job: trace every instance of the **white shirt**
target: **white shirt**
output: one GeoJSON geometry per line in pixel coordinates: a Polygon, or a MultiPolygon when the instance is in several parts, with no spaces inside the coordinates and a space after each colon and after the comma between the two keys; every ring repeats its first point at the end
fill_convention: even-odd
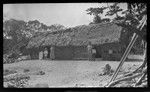
{"type": "Polygon", "coordinates": [[[48,54],[48,51],[46,50],[45,49],[44,54],[48,54]]]}
{"type": "Polygon", "coordinates": [[[93,46],[89,45],[87,46],[88,50],[91,50],[93,48],[91,47],[93,46]]]}
{"type": "Polygon", "coordinates": [[[92,49],[92,53],[96,53],[96,50],[94,49],[92,49]]]}

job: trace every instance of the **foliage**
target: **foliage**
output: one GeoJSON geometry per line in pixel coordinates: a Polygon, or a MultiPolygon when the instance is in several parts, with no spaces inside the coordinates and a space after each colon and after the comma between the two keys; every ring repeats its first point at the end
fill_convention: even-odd
{"type": "Polygon", "coordinates": [[[3,55],[3,64],[6,64],[18,62],[20,61],[18,59],[5,57],[3,55]]]}
{"type": "MultiPolygon", "coordinates": [[[[117,21],[119,23],[115,23],[118,25],[123,27],[121,34],[120,43],[126,48],[129,43],[131,39],[133,34],[135,31],[133,33],[132,27],[136,28],[139,23],[141,22],[139,22],[143,17],[143,15],[148,15],[146,14],[147,12],[147,8],[146,3],[127,3],[127,10],[125,10],[121,9],[119,5],[121,3],[115,3],[111,5],[106,8],[109,8],[107,12],[106,10],[106,15],[104,16],[112,16],[116,15],[115,16],[111,21],[113,21],[113,22],[117,21]],[[124,16],[121,16],[117,13],[122,12],[123,15],[124,13],[124,16]],[[126,25],[127,25],[126,27],[121,25],[121,24],[126,25]],[[130,27],[131,29],[131,30],[129,29],[130,27]]],[[[145,33],[144,29],[146,29],[146,25],[145,25],[142,31],[143,32],[140,32],[136,31],[137,34],[141,36],[141,38],[136,41],[133,47],[136,48],[138,47],[140,49],[142,47],[141,44],[143,37],[145,37],[146,33],[145,33]]],[[[104,9],[96,8],[89,8],[90,12],[88,14],[98,15],[104,13],[103,10],[104,9]],[[98,12],[98,11],[102,11],[103,12],[98,12]]],[[[95,16],[93,20],[96,21],[95,23],[101,22],[99,21],[103,19],[95,18],[95,16]]],[[[108,19],[110,20],[109,17],[108,19]]],[[[110,22],[110,21],[106,21],[109,22],[110,22]]],[[[91,22],[90,24],[92,24],[91,22]]]]}
{"type": "Polygon", "coordinates": [[[17,75],[12,75],[4,76],[4,85],[5,83],[4,87],[13,88],[24,88],[28,86],[28,83],[27,83],[30,78],[29,76],[21,74],[15,74],[17,75]]]}
{"type": "Polygon", "coordinates": [[[107,9],[107,7],[103,7],[99,8],[89,8],[85,11],[89,12],[86,14],[95,15],[102,14],[105,9],[107,9]]]}
{"type": "Polygon", "coordinates": [[[139,25],[140,21],[143,17],[143,15],[147,15],[146,12],[147,12],[147,8],[146,4],[142,3],[134,3],[132,4],[126,4],[128,5],[128,9],[122,13],[126,14],[125,17],[124,21],[118,24],[119,25],[124,25],[126,26],[125,31],[125,32],[129,34],[126,34],[127,37],[127,35],[131,36],[128,38],[132,38],[131,37],[134,32],[138,34],[138,35],[141,37],[137,39],[133,47],[135,49],[136,47],[136,50],[140,50],[142,47],[142,40],[145,40],[144,36],[145,37],[146,35],[146,24],[144,27],[142,31],[140,32],[139,30],[137,31],[132,30],[134,29],[139,25]]]}
{"type": "Polygon", "coordinates": [[[100,18],[97,14],[94,18],[93,23],[101,23],[102,20],[101,17],[100,18]]]}
{"type": "MultiPolygon", "coordinates": [[[[131,37],[133,33],[135,33],[141,37],[142,39],[140,40],[143,40],[147,42],[147,39],[146,41],[143,35],[147,35],[145,33],[146,31],[147,21],[146,23],[147,19],[147,13],[146,15],[147,9],[146,11],[147,7],[146,4],[140,3],[131,3],[133,4],[128,4],[128,8],[126,12],[125,10],[126,13],[125,17],[123,21],[117,21],[116,24],[124,28],[125,28],[125,32],[129,32],[130,30],[130,34],[127,35],[130,35],[131,33],[131,37]],[[146,18],[145,19],[145,20],[142,19],[146,18]],[[142,27],[141,25],[142,23],[142,27]],[[143,31],[144,29],[145,31],[143,31]]],[[[131,73],[135,74],[127,77],[124,76],[122,79],[119,79],[111,82],[106,86],[109,87],[110,87],[117,84],[118,83],[122,81],[132,80],[138,77],[139,76],[140,76],[139,78],[133,86],[133,87],[137,87],[137,85],[142,84],[142,80],[146,79],[147,71],[146,73],[147,69],[146,64],[147,60],[146,59],[146,55],[143,63],[138,69],[137,69],[133,72],[131,73]],[[136,71],[140,71],[141,70],[143,71],[141,72],[138,74],[137,74],[138,72],[136,71]]],[[[139,42],[139,40],[135,40],[138,42],[139,42]]],[[[135,49],[134,46],[133,48],[135,49]]],[[[117,66],[119,67],[121,66],[117,66]]],[[[116,68],[118,69],[120,68],[116,68]]],[[[145,87],[145,84],[144,85],[145,87]]]]}
{"type": "Polygon", "coordinates": [[[116,25],[112,23],[101,23],[97,24],[85,25],[78,26],[71,28],[56,32],[48,33],[39,35],[32,38],[29,43],[27,47],[30,48],[44,46],[50,45],[61,46],[69,46],[67,45],[76,46],[82,46],[87,45],[89,40],[92,41],[92,44],[99,45],[97,44],[109,43],[113,42],[118,41],[119,37],[120,37],[120,33],[121,27],[119,27],[116,25]]]}
{"type": "Polygon", "coordinates": [[[94,18],[92,23],[100,23],[108,20],[105,19],[104,21],[101,17],[100,14],[103,14],[104,10],[108,8],[106,7],[101,7],[99,8],[89,8],[85,11],[89,12],[86,14],[93,15],[94,15],[94,18]]]}
{"type": "Polygon", "coordinates": [[[3,76],[7,76],[7,75],[16,73],[18,72],[14,70],[10,70],[6,69],[7,70],[3,70],[3,76]]]}
{"type": "Polygon", "coordinates": [[[45,72],[44,71],[40,71],[35,75],[45,75],[45,72]]]}
{"type": "Polygon", "coordinates": [[[107,12],[105,16],[113,16],[115,13],[116,17],[115,17],[117,20],[121,18],[118,14],[118,12],[122,11],[124,9],[121,9],[118,5],[118,3],[115,3],[109,7],[109,11],[107,12]]]}
{"type": "Polygon", "coordinates": [[[53,32],[54,31],[56,31],[66,29],[65,26],[64,26],[60,24],[54,24],[50,26],[47,27],[53,32]]]}
{"type": "MultiPolygon", "coordinates": [[[[28,39],[23,33],[24,32],[20,31],[24,29],[25,22],[23,21],[11,19],[10,20],[4,21],[3,26],[4,29],[6,29],[2,31],[8,35],[4,35],[7,36],[11,37],[11,39],[5,39],[8,37],[4,38],[3,36],[3,41],[4,45],[3,43],[4,50],[3,48],[4,51],[4,54],[10,52],[12,50],[14,46],[21,42],[24,43],[25,43],[29,40],[28,39]]],[[[17,48],[14,48],[15,49],[17,50],[17,48]]]]}
{"type": "Polygon", "coordinates": [[[55,24],[50,26],[46,26],[45,24],[41,23],[37,20],[31,21],[26,22],[22,20],[10,19],[7,20],[3,19],[3,54],[7,54],[13,58],[18,58],[20,53],[25,53],[21,51],[25,51],[26,50],[22,50],[26,48],[26,46],[31,38],[35,35],[39,33],[49,32],[56,31],[61,29],[65,29],[65,27],[64,26],[59,24],[55,24]],[[14,56],[11,56],[12,55],[14,56]]]}

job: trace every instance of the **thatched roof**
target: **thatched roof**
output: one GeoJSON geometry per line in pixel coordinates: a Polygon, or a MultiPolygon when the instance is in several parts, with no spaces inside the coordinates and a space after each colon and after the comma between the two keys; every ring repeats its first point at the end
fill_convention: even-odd
{"type": "Polygon", "coordinates": [[[86,25],[78,26],[71,28],[70,28],[63,30],[55,31],[57,32],[46,33],[39,35],[36,36],[32,38],[27,47],[29,48],[33,47],[46,46],[50,45],[61,46],[66,46],[70,45],[75,46],[80,46],[87,45],[90,40],[92,43],[93,44],[99,44],[110,43],[114,42],[119,41],[120,36],[122,28],[116,25],[117,24],[109,23],[99,23],[101,24],[96,24],[86,25]]]}

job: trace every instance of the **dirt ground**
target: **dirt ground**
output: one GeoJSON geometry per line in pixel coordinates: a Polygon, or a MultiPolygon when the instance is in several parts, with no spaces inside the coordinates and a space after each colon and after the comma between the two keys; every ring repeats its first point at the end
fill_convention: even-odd
{"type": "MultiPolygon", "coordinates": [[[[103,68],[106,64],[110,64],[110,65],[114,71],[116,69],[119,63],[118,61],[94,61],[96,62],[88,61],[60,61],[42,60],[26,60],[28,61],[23,61],[16,63],[8,64],[4,64],[3,67],[4,70],[9,69],[18,71],[16,72],[23,74],[25,69],[29,69],[29,72],[26,73],[27,76],[28,74],[31,78],[28,83],[32,86],[30,87],[35,87],[33,86],[39,83],[42,84],[48,84],[49,87],[102,87],[107,84],[107,83],[111,77],[112,76],[105,75],[107,76],[99,76],[100,73],[102,73],[103,68]],[[46,73],[43,75],[37,75],[37,71],[38,73],[39,71],[43,71],[46,73]]],[[[131,71],[135,69],[143,63],[139,61],[135,61],[129,62],[130,61],[126,62],[125,62],[121,71],[126,72],[131,71]]]]}

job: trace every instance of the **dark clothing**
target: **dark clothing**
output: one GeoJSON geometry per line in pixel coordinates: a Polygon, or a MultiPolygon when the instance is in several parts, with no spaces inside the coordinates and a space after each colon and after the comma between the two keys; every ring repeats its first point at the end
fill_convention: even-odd
{"type": "Polygon", "coordinates": [[[96,53],[93,53],[92,56],[92,60],[95,61],[96,53]]]}
{"type": "Polygon", "coordinates": [[[88,60],[91,61],[92,61],[92,54],[89,50],[88,52],[88,60]]]}
{"type": "Polygon", "coordinates": [[[54,60],[55,58],[54,47],[51,47],[50,52],[50,59],[54,60]]]}
{"type": "Polygon", "coordinates": [[[96,49],[93,48],[92,51],[92,61],[95,61],[96,53],[96,49]]]}

